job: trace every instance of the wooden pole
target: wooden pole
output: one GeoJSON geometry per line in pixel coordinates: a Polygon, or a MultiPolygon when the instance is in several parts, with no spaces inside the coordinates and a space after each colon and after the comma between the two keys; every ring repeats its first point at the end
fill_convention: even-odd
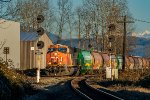
{"type": "Polygon", "coordinates": [[[122,69],[125,70],[125,62],[126,48],[126,31],[127,33],[126,28],[126,23],[135,23],[133,21],[129,21],[125,20],[127,19],[127,16],[126,15],[122,17],[124,18],[123,21],[118,21],[118,23],[123,23],[124,27],[124,31],[123,40],[123,64],[122,69]]]}
{"type": "Polygon", "coordinates": [[[124,30],[123,43],[123,70],[125,70],[125,61],[126,49],[126,16],[124,16],[124,21],[123,26],[124,24],[124,30]]]}

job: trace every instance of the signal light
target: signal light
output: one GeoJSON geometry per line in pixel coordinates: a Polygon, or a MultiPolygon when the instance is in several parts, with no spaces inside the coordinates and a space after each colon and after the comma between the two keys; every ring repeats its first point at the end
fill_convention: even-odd
{"type": "Polygon", "coordinates": [[[40,36],[44,34],[44,29],[41,27],[37,29],[37,32],[39,36],[40,36]]]}
{"type": "Polygon", "coordinates": [[[108,38],[109,43],[110,42],[114,42],[115,41],[115,37],[112,35],[111,34],[108,38]]]}
{"type": "Polygon", "coordinates": [[[114,31],[116,28],[114,24],[110,24],[109,27],[108,25],[109,31],[114,31]]]}
{"type": "Polygon", "coordinates": [[[78,52],[77,48],[74,47],[73,50],[76,54],[77,50],[78,52]]]}
{"type": "MultiPolygon", "coordinates": [[[[44,33],[44,29],[41,27],[37,29],[37,32],[39,37],[43,35],[44,33]]],[[[43,15],[38,15],[37,18],[37,23],[41,23],[45,20],[44,19],[43,15]]],[[[44,42],[42,41],[38,41],[37,44],[38,49],[42,49],[44,46],[44,42]]]]}
{"type": "Polygon", "coordinates": [[[42,41],[38,41],[37,45],[38,49],[42,49],[44,46],[44,42],[42,41]]]}
{"type": "Polygon", "coordinates": [[[37,23],[41,23],[45,20],[44,19],[43,15],[38,15],[37,18],[37,23]]]}
{"type": "Polygon", "coordinates": [[[89,44],[88,47],[91,48],[92,48],[92,44],[89,44]]]}
{"type": "Polygon", "coordinates": [[[5,54],[9,54],[9,47],[4,47],[3,52],[5,54]]]}
{"type": "Polygon", "coordinates": [[[110,47],[109,46],[108,51],[111,53],[115,52],[114,51],[114,49],[110,47]]]}

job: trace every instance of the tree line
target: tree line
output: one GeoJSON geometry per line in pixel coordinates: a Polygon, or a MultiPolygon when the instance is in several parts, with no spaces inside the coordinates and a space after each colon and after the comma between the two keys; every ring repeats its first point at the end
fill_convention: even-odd
{"type": "MultiPolygon", "coordinates": [[[[114,36],[113,41],[111,47],[113,51],[114,52],[118,54],[122,54],[123,34],[124,29],[123,28],[123,24],[117,23],[117,21],[123,20],[123,15],[129,16],[128,18],[130,21],[132,17],[127,6],[127,0],[82,0],[82,4],[78,6],[74,7],[73,4],[73,0],[56,0],[56,5],[52,4],[54,0],[15,0],[7,3],[5,2],[1,3],[0,11],[0,18],[10,19],[12,20],[19,21],[21,25],[21,30],[26,32],[35,31],[39,26],[37,23],[36,18],[38,15],[42,15],[46,18],[45,19],[41,26],[47,31],[50,32],[57,34],[59,38],[58,44],[66,36],[70,38],[70,41],[74,37],[78,37],[79,41],[78,47],[81,48],[89,49],[91,47],[96,50],[105,51],[107,52],[110,47],[108,40],[108,36],[112,35],[114,36]],[[110,30],[109,26],[111,25],[115,25],[114,29],[110,30]],[[89,42],[89,44],[86,43],[89,42]]],[[[133,30],[134,26],[133,25],[129,25],[128,24],[127,29],[129,31],[133,30]]],[[[127,47],[127,51],[128,50],[132,49],[128,46],[127,47]]],[[[70,43],[72,46],[71,41],[70,43]]]]}

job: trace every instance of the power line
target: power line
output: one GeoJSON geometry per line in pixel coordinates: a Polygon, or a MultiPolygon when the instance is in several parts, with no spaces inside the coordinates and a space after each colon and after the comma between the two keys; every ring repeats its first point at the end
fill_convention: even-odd
{"type": "MultiPolygon", "coordinates": [[[[146,23],[150,23],[150,21],[148,21],[144,20],[131,17],[128,16],[128,18],[132,19],[134,21],[142,22],[146,23]]],[[[123,17],[125,16],[120,16],[123,17]]]]}
{"type": "Polygon", "coordinates": [[[150,23],[149,21],[148,21],[137,19],[134,18],[135,22],[136,21],[147,23],[150,23]]]}

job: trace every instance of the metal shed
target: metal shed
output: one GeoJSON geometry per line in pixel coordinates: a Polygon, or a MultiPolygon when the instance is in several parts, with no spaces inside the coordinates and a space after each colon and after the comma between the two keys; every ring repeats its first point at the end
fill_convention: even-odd
{"type": "Polygon", "coordinates": [[[35,32],[21,32],[20,35],[20,40],[21,38],[20,45],[20,69],[23,70],[37,68],[38,66],[37,57],[40,56],[35,54],[38,49],[37,46],[38,39],[39,40],[44,42],[44,48],[41,49],[41,52],[44,53],[40,55],[41,59],[41,63],[40,65],[41,69],[46,67],[46,58],[47,48],[48,46],[53,44],[48,35],[46,34],[48,33],[44,33],[41,37],[38,37],[38,34],[35,32]]]}

